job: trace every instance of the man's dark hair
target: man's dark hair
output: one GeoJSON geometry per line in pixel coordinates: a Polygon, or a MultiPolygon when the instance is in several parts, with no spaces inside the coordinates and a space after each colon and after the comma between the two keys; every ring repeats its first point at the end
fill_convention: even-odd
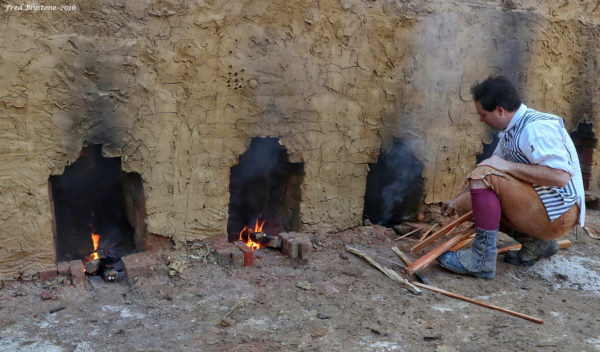
{"type": "Polygon", "coordinates": [[[516,89],[508,79],[504,76],[489,76],[484,82],[475,84],[471,89],[474,101],[479,102],[485,111],[493,111],[499,106],[510,112],[517,110],[521,104],[521,100],[516,89]]]}

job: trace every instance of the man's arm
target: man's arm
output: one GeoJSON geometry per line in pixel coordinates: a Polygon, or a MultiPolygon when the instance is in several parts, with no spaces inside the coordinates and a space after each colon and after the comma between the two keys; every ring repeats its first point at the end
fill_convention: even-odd
{"type": "Polygon", "coordinates": [[[532,184],[543,186],[554,186],[563,187],[567,185],[571,177],[569,173],[563,170],[555,169],[542,165],[531,165],[507,161],[495,155],[477,164],[484,166],[489,166],[512,175],[517,178],[532,184]]]}

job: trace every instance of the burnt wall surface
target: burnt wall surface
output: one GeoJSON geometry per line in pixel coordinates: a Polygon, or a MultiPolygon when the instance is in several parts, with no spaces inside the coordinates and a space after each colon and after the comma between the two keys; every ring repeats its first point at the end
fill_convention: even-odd
{"type": "MultiPolygon", "coordinates": [[[[80,1],[74,9],[59,8],[65,3],[49,0],[44,5],[58,5],[56,9],[27,10],[11,0],[0,3],[0,167],[0,277],[27,275],[54,263],[53,222],[48,180],[76,160],[84,145],[102,144],[104,157],[121,157],[124,172],[139,172],[144,186],[147,231],[182,241],[224,234],[227,226],[229,173],[255,137],[277,137],[288,153],[290,163],[302,163],[304,168],[299,214],[303,231],[332,231],[361,224],[368,164],[376,162],[381,150],[388,150],[393,140],[411,138],[416,158],[422,163],[426,204],[449,199],[492,136],[477,120],[469,94],[470,85],[492,73],[505,73],[514,79],[530,106],[563,116],[572,131],[582,122],[592,123],[597,134],[598,58],[600,11],[594,2],[563,1],[558,4],[536,0],[490,1],[293,0],[217,1],[80,1]]],[[[598,189],[598,169],[594,159],[590,188],[598,189]]]]}

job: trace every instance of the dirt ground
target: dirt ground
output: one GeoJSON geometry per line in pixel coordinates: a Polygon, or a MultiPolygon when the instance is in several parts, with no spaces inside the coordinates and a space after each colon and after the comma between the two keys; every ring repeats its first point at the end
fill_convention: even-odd
{"type": "MultiPolygon", "coordinates": [[[[135,281],[131,287],[126,282],[106,283],[98,277],[90,277],[86,288],[73,286],[66,282],[16,281],[0,283],[0,351],[369,351],[600,351],[600,260],[598,256],[600,241],[591,238],[580,229],[578,236],[568,235],[574,246],[528,268],[515,267],[505,263],[499,258],[496,277],[490,281],[460,276],[444,271],[435,262],[424,271],[432,285],[496,305],[543,319],[544,323],[539,324],[428,291],[416,296],[396,284],[361,259],[345,251],[344,244],[355,244],[385,266],[394,267],[399,260],[389,248],[393,245],[408,249],[411,240],[393,241],[398,237],[392,230],[376,226],[366,226],[333,234],[313,234],[317,248],[309,259],[291,259],[272,249],[257,250],[254,266],[239,269],[223,268],[213,263],[203,246],[157,254],[163,262],[183,259],[187,266],[178,276],[171,278],[164,274],[135,281]],[[42,300],[42,291],[51,292],[52,299],[42,300]],[[223,320],[236,303],[240,306],[223,320]]],[[[600,211],[588,211],[587,227],[600,234],[600,211]]],[[[511,240],[501,234],[500,244],[508,244],[511,240]]]]}

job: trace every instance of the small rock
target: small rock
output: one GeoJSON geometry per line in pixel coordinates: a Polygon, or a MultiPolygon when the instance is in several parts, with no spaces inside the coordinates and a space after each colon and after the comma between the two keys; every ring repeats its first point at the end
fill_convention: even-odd
{"type": "Polygon", "coordinates": [[[170,263],[168,268],[169,270],[169,277],[174,277],[178,275],[183,272],[186,267],[186,262],[183,260],[177,259],[179,260],[175,260],[170,263]]]}
{"type": "Polygon", "coordinates": [[[312,288],[312,286],[310,282],[304,281],[299,281],[297,282],[296,283],[296,287],[306,290],[311,290],[312,288]]]}
{"type": "Polygon", "coordinates": [[[255,79],[251,79],[249,82],[249,86],[253,89],[257,88],[258,87],[258,83],[255,79]]]}
{"type": "Polygon", "coordinates": [[[51,292],[45,290],[41,292],[41,298],[44,300],[49,300],[53,298],[53,296],[51,292]]]}

